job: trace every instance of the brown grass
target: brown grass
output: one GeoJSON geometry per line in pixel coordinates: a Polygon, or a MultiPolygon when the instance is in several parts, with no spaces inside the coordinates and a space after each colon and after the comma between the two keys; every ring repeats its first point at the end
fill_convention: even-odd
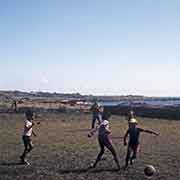
{"type": "MultiPolygon", "coordinates": [[[[162,180],[166,179],[171,180],[179,180],[180,176],[180,137],[180,133],[179,129],[180,125],[179,121],[173,121],[154,119],[139,118],[139,122],[140,126],[146,128],[154,130],[160,133],[159,137],[147,134],[142,134],[141,139],[141,151],[135,164],[126,171],[121,170],[120,172],[116,171],[116,166],[112,159],[111,155],[107,150],[104,156],[106,157],[106,161],[101,161],[95,169],[91,170],[88,169],[90,163],[95,159],[99,149],[96,136],[89,138],[86,136],[91,123],[91,116],[82,114],[60,114],[41,114],[38,116],[41,124],[34,129],[39,137],[33,138],[35,147],[29,157],[31,164],[30,166],[19,165],[15,164],[19,161],[19,156],[23,150],[21,138],[24,116],[21,114],[0,114],[0,135],[1,139],[0,148],[0,179],[5,180],[19,179],[22,180],[26,179],[29,180],[57,180],[65,179],[69,180],[73,179],[84,180],[102,179],[113,180],[119,179],[126,180],[133,180],[148,179],[143,175],[143,170],[146,164],[152,164],[157,169],[157,173],[153,176],[152,180],[162,180]]],[[[122,138],[127,128],[127,124],[124,117],[117,116],[113,116],[110,123],[112,131],[112,139],[120,160],[122,167],[124,164],[124,160],[126,152],[126,149],[123,144],[122,138]]]]}

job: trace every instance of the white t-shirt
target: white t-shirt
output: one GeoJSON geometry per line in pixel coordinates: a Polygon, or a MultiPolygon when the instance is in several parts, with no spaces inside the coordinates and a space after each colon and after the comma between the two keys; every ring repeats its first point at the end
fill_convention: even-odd
{"type": "Polygon", "coordinates": [[[25,136],[31,136],[32,134],[32,128],[31,128],[28,130],[26,129],[32,125],[32,122],[28,120],[25,120],[25,122],[23,134],[25,136]]]}

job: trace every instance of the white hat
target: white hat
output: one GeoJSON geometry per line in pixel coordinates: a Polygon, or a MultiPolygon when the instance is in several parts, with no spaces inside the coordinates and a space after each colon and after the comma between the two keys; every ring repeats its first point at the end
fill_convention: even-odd
{"type": "Polygon", "coordinates": [[[133,119],[130,119],[129,123],[133,123],[138,124],[138,122],[135,118],[131,118],[133,119]]]}

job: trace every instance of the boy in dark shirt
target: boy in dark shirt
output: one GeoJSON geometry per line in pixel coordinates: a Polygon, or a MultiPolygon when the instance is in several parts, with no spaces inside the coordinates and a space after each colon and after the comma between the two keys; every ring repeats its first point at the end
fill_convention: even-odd
{"type": "Polygon", "coordinates": [[[144,132],[156,135],[158,136],[159,134],[155,132],[148,130],[143,129],[138,127],[137,126],[138,123],[136,119],[132,118],[129,122],[129,128],[126,133],[124,137],[124,145],[126,146],[127,144],[126,139],[129,134],[129,140],[127,150],[126,161],[125,166],[125,170],[128,167],[129,159],[132,166],[132,164],[134,159],[136,159],[136,155],[138,150],[139,145],[139,141],[140,133],[143,132],[144,132]],[[131,155],[133,151],[133,155],[131,157],[131,155]]]}

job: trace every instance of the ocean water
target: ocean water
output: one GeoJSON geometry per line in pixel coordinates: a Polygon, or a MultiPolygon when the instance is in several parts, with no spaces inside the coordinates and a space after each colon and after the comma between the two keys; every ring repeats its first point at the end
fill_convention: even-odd
{"type": "MultiPolygon", "coordinates": [[[[173,106],[175,107],[180,106],[180,100],[144,100],[140,101],[140,100],[138,101],[133,101],[133,104],[132,105],[136,106],[141,105],[159,106],[173,106]]],[[[114,106],[119,105],[123,106],[130,105],[130,103],[127,101],[100,101],[100,103],[99,101],[100,105],[105,106],[114,106]]]]}

